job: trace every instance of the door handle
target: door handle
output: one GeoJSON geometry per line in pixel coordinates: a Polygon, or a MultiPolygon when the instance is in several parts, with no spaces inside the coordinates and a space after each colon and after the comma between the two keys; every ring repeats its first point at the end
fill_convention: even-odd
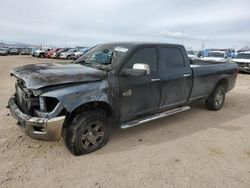
{"type": "Polygon", "coordinates": [[[187,74],[183,74],[183,77],[187,77],[191,75],[188,73],[187,74]]]}
{"type": "Polygon", "coordinates": [[[152,82],[160,81],[160,78],[152,78],[151,81],[152,82]]]}

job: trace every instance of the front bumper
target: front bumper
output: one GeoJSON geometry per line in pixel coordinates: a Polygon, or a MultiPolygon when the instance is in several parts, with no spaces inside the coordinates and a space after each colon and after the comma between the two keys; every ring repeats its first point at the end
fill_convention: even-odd
{"type": "Polygon", "coordinates": [[[42,140],[47,141],[52,141],[57,140],[60,138],[63,124],[65,119],[65,116],[61,116],[53,118],[48,118],[32,117],[29,115],[22,112],[17,105],[13,96],[9,101],[8,105],[10,109],[11,114],[18,122],[18,124],[22,130],[24,130],[25,134],[34,139],[42,140]]]}

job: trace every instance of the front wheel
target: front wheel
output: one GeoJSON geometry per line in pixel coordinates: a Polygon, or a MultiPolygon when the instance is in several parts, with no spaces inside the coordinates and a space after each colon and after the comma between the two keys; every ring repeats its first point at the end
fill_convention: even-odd
{"type": "Polygon", "coordinates": [[[107,117],[102,113],[98,111],[92,110],[94,111],[90,111],[84,112],[76,116],[69,127],[66,131],[66,134],[64,138],[66,146],[70,151],[73,154],[77,156],[93,152],[100,149],[107,143],[110,136],[111,130],[111,126],[107,117]]]}
{"type": "Polygon", "coordinates": [[[216,111],[221,109],[223,105],[225,100],[225,96],[226,94],[225,90],[223,86],[217,85],[219,86],[216,86],[209,98],[206,100],[206,104],[207,108],[211,110],[216,111]]]}

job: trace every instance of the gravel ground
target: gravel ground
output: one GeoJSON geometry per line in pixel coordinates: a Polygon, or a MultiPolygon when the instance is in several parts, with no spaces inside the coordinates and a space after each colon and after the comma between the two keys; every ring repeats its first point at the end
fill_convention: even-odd
{"type": "Polygon", "coordinates": [[[136,127],[121,131],[117,131],[113,133],[109,142],[104,148],[94,153],[78,157],[74,157],[66,148],[62,139],[56,142],[44,142],[31,139],[22,133],[16,125],[16,121],[9,115],[9,111],[6,107],[8,100],[13,93],[15,79],[9,76],[10,69],[27,64],[45,62],[58,62],[58,60],[39,59],[27,56],[9,56],[0,58],[0,162],[0,187],[95,187],[194,187],[233,187],[250,187],[250,79],[250,75],[239,73],[236,88],[228,94],[223,109],[217,112],[207,110],[202,101],[192,105],[192,109],[188,111],[158,120],[136,127]]]}

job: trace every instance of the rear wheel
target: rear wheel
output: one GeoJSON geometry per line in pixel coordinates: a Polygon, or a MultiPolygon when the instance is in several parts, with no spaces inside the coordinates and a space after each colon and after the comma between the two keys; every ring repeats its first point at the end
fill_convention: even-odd
{"type": "Polygon", "coordinates": [[[217,85],[208,99],[206,101],[207,108],[211,110],[216,111],[221,109],[224,103],[225,99],[225,97],[226,93],[224,87],[220,85],[218,85],[218,87],[217,85]]]}
{"type": "Polygon", "coordinates": [[[65,138],[64,136],[65,143],[70,152],[75,155],[81,155],[93,152],[100,149],[107,143],[110,136],[111,130],[111,126],[107,117],[102,112],[95,110],[91,111],[84,112],[76,116],[67,130],[66,133],[65,138]]]}

